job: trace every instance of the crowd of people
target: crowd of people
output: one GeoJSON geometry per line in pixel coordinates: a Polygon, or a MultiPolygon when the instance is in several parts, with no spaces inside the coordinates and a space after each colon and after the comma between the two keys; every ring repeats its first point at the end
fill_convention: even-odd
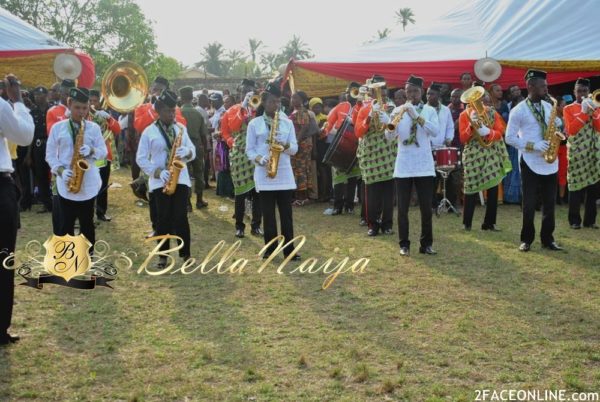
{"type": "MultiPolygon", "coordinates": [[[[179,256],[187,261],[191,256],[189,217],[194,193],[197,210],[209,206],[202,195],[214,183],[216,195],[234,200],[235,237],[245,237],[245,214],[251,215],[251,235],[262,236],[267,245],[277,236],[277,210],[281,231],[287,243],[283,251],[285,258],[300,260],[293,248],[293,210],[315,202],[329,203],[324,215],[354,214],[357,200],[360,205],[359,225],[367,227],[367,236],[393,235],[393,207],[398,206],[397,226],[401,256],[410,256],[409,205],[419,205],[421,220],[419,253],[434,255],[432,217],[443,195],[453,204],[463,206],[463,230],[471,230],[476,203],[486,195],[486,210],[481,229],[496,232],[497,202],[522,204],[521,251],[529,251],[535,238],[534,217],[536,209],[542,208],[541,244],[547,250],[562,250],[553,237],[555,201],[569,203],[568,221],[571,229],[597,228],[596,221],[597,202],[600,192],[600,109],[598,99],[590,98],[590,80],[578,78],[573,93],[549,98],[545,71],[529,70],[524,78],[525,96],[518,84],[505,90],[497,84],[485,86],[466,72],[460,78],[461,88],[433,82],[426,87],[424,78],[411,74],[402,88],[388,88],[384,77],[376,73],[364,83],[352,82],[340,96],[320,99],[292,89],[279,79],[266,83],[263,88],[251,79],[243,79],[235,93],[203,90],[197,97],[190,86],[173,91],[168,80],[159,76],[151,83],[147,100],[121,115],[110,109],[99,91],[79,87],[71,80],[23,91],[16,76],[5,77],[0,102],[0,219],[3,229],[0,236],[1,261],[14,250],[20,211],[28,211],[36,201],[40,206],[38,213],[51,213],[54,235],[75,234],[76,223],[92,245],[95,240],[95,219],[108,222],[110,170],[130,166],[134,195],[148,203],[152,231],[148,236],[176,234],[184,240],[179,256]],[[325,154],[349,128],[356,143],[355,162],[343,169],[325,162],[325,154]],[[438,169],[436,155],[439,150],[455,150],[460,159],[445,170],[438,169]],[[580,213],[581,202],[586,205],[583,220],[580,213]],[[480,105],[465,99],[476,96],[480,105]]],[[[0,345],[18,340],[7,332],[11,320],[14,271],[0,269],[0,345]]],[[[272,243],[262,257],[269,259],[276,249],[272,243]]],[[[158,265],[164,267],[167,259],[161,256],[158,265]]]]}

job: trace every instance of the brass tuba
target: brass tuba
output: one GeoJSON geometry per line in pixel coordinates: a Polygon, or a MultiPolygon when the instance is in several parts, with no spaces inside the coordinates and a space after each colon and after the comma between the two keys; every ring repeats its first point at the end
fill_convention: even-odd
{"type": "Polygon", "coordinates": [[[122,61],[114,64],[108,68],[102,78],[101,91],[107,107],[124,114],[129,113],[144,102],[148,91],[148,82],[146,74],[142,68],[135,63],[128,61],[122,61]]]}
{"type": "Polygon", "coordinates": [[[558,101],[554,98],[548,95],[549,99],[552,101],[553,105],[548,124],[547,128],[544,134],[544,139],[549,142],[549,147],[543,154],[544,160],[548,163],[553,163],[556,159],[558,155],[558,152],[561,141],[567,140],[566,139],[565,135],[558,131],[556,125],[556,120],[558,101]]]}
{"type": "Polygon", "coordinates": [[[73,173],[67,184],[68,191],[72,193],[77,193],[80,191],[84,174],[89,168],[89,163],[79,155],[79,149],[83,146],[84,142],[85,120],[80,121],[80,127],[74,142],[72,158],[70,168],[73,173]]]}
{"type": "MultiPolygon", "coordinates": [[[[471,125],[474,129],[480,128],[482,123],[487,127],[492,128],[493,124],[485,110],[483,103],[483,97],[485,93],[485,89],[479,86],[475,86],[466,90],[461,96],[460,101],[469,105],[476,113],[479,122],[474,122],[471,118],[470,114],[467,114],[471,125]]],[[[493,144],[485,141],[477,132],[473,132],[473,137],[479,142],[480,146],[487,148],[493,144]]]]}
{"type": "Polygon", "coordinates": [[[275,141],[275,137],[277,133],[279,122],[279,111],[276,111],[271,126],[271,128],[268,139],[269,149],[270,155],[267,166],[267,176],[270,178],[275,178],[277,174],[280,156],[284,150],[284,146],[280,144],[275,141]]]}

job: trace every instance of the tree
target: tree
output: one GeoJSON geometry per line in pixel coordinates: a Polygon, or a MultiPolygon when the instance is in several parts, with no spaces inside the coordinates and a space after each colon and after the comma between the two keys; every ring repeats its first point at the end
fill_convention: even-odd
{"type": "Polygon", "coordinates": [[[280,53],[267,52],[261,55],[261,64],[263,67],[263,71],[266,73],[277,71],[280,65],[289,61],[289,58],[286,58],[286,56],[280,53]]]}
{"type": "Polygon", "coordinates": [[[411,8],[402,8],[395,12],[397,19],[397,23],[401,24],[403,28],[403,31],[405,31],[406,27],[409,23],[414,24],[416,22],[414,18],[415,16],[411,8]]]}
{"type": "Polygon", "coordinates": [[[154,79],[158,75],[162,76],[170,80],[177,78],[180,74],[183,69],[182,64],[174,58],[167,56],[159,52],[158,55],[151,63],[146,70],[147,75],[150,80],[154,79]]]}
{"type": "Polygon", "coordinates": [[[307,46],[301,39],[301,38],[294,35],[287,43],[282,50],[281,56],[286,60],[283,62],[286,62],[291,58],[298,60],[306,59],[314,56],[311,51],[307,46]]]}
{"type": "Polygon", "coordinates": [[[203,58],[200,62],[196,63],[196,66],[203,66],[206,72],[220,76],[222,76],[226,67],[222,58],[224,51],[223,45],[218,42],[213,42],[204,47],[202,56],[203,58]]]}
{"type": "Polygon", "coordinates": [[[249,42],[250,57],[251,57],[252,62],[256,63],[256,59],[257,53],[259,49],[263,44],[264,43],[260,40],[252,38],[249,38],[248,42],[249,42]]]}
{"type": "Polygon", "coordinates": [[[391,32],[392,31],[388,28],[384,28],[383,30],[378,30],[377,33],[378,39],[383,39],[388,37],[391,32]]]}

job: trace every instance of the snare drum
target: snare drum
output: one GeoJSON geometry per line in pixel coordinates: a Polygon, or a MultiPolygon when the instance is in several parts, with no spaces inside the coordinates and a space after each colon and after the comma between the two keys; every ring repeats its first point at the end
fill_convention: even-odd
{"type": "Polygon", "coordinates": [[[433,151],[434,160],[436,169],[445,170],[452,170],[459,166],[459,156],[460,152],[459,148],[453,147],[442,147],[444,148],[439,148],[433,151]]]}

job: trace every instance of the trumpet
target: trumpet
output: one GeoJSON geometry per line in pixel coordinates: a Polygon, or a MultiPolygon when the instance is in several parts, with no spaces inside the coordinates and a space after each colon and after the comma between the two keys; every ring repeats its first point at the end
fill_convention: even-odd
{"type": "Polygon", "coordinates": [[[248,103],[249,106],[254,109],[257,109],[261,102],[261,99],[259,95],[253,95],[250,99],[248,103]]]}
{"type": "MultiPolygon", "coordinates": [[[[407,109],[403,106],[401,110],[399,113],[395,115],[393,120],[389,123],[386,125],[386,129],[391,132],[395,131],[396,128],[398,123],[399,123],[407,109]]],[[[410,101],[406,101],[405,105],[410,103],[410,101]]]]}

